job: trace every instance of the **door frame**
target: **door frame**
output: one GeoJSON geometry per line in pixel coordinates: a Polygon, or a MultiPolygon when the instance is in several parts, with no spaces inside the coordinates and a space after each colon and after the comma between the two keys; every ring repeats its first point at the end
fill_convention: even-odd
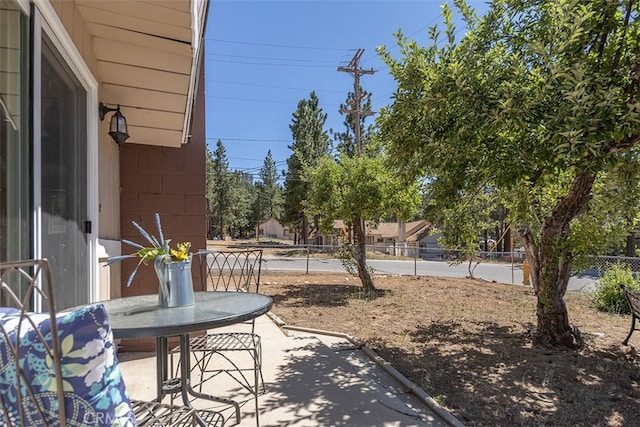
{"type": "Polygon", "coordinates": [[[86,103],[87,169],[87,218],[92,224],[91,233],[87,233],[87,269],[89,302],[94,301],[99,294],[98,283],[98,270],[99,266],[96,249],[99,229],[98,158],[98,83],[52,6],[48,0],[33,0],[33,12],[31,18],[33,31],[32,38],[32,64],[33,76],[32,80],[33,136],[33,219],[34,229],[32,245],[35,259],[42,257],[42,220],[41,171],[39,165],[41,165],[41,84],[40,80],[41,72],[42,36],[44,32],[60,55],[60,59],[67,65],[87,94],[86,103]]]}

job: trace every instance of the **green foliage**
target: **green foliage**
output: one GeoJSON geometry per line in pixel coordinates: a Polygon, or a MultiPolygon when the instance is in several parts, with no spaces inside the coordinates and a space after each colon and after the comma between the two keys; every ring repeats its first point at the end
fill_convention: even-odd
{"type": "Polygon", "coordinates": [[[312,189],[309,194],[306,205],[310,213],[322,215],[324,231],[332,231],[333,220],[341,219],[348,223],[356,219],[374,220],[392,213],[401,219],[414,217],[421,202],[417,185],[407,185],[389,170],[383,156],[350,158],[342,155],[337,162],[332,156],[327,155],[319,159],[317,166],[305,168],[303,177],[312,189]]]}
{"type": "Polygon", "coordinates": [[[207,156],[207,176],[206,180],[207,192],[207,197],[209,204],[209,213],[210,233],[214,236],[223,237],[227,226],[226,219],[231,208],[231,194],[229,190],[229,178],[228,161],[225,148],[221,140],[217,140],[216,149],[212,154],[209,150],[207,156]]]}
{"type": "MultiPolygon", "coordinates": [[[[359,115],[359,123],[356,123],[356,114],[344,114],[344,132],[330,131],[335,143],[335,149],[342,155],[349,157],[356,157],[360,155],[364,147],[364,155],[370,155],[375,153],[376,146],[371,142],[373,141],[375,125],[366,126],[365,122],[368,116],[364,114],[359,115]],[[356,125],[359,125],[360,131],[360,138],[358,145],[356,141],[356,125]]],[[[372,110],[372,104],[371,100],[372,94],[360,87],[359,92],[360,99],[356,101],[354,92],[349,92],[345,103],[340,104],[339,110],[342,112],[351,110],[354,105],[358,105],[358,109],[363,112],[372,110]]]]}
{"type": "Polygon", "coordinates": [[[456,41],[451,9],[443,7],[445,43],[439,42],[437,27],[431,30],[432,45],[423,48],[398,31],[399,59],[393,58],[385,47],[379,51],[399,85],[392,105],[380,112],[377,123],[388,156],[406,178],[421,177],[427,181],[433,210],[442,212],[445,239],[470,249],[477,238],[472,231],[485,220],[478,214],[489,195],[508,209],[508,221],[519,230],[532,266],[532,282],[538,295],[540,343],[561,341],[572,334],[567,321],[558,328],[551,318],[556,310],[567,310],[556,296],[565,294],[570,264],[593,252],[602,251],[634,227],[638,216],[638,146],[640,142],[640,65],[640,3],[620,0],[493,0],[489,11],[479,20],[463,0],[455,1],[468,29],[461,41],[456,41]]]}
{"type": "Polygon", "coordinates": [[[353,158],[343,153],[337,161],[333,156],[327,155],[319,159],[316,166],[304,168],[303,178],[310,188],[305,206],[309,213],[321,216],[321,230],[329,234],[333,232],[334,221],[339,219],[353,226],[354,242],[344,242],[344,246],[338,254],[346,270],[352,274],[358,273],[364,288],[371,290],[373,283],[370,277],[370,270],[366,265],[365,239],[362,224],[364,220],[373,220],[393,214],[402,219],[413,217],[420,205],[421,201],[416,184],[408,185],[396,175],[390,172],[382,155],[372,157],[362,156],[353,158]]]}
{"type": "Polygon", "coordinates": [[[293,114],[293,118],[290,127],[294,143],[288,147],[292,150],[292,154],[287,160],[287,171],[285,175],[284,196],[284,208],[283,221],[290,226],[292,230],[301,231],[304,243],[307,243],[308,230],[304,228],[307,223],[304,205],[309,190],[308,186],[302,178],[302,172],[305,165],[314,165],[318,158],[328,153],[330,144],[329,137],[323,128],[327,118],[327,114],[323,113],[319,105],[319,100],[315,92],[311,92],[310,98],[299,101],[297,109],[293,114]]]}
{"type": "Polygon", "coordinates": [[[256,197],[251,175],[236,171],[229,171],[226,150],[221,140],[217,140],[215,153],[207,150],[206,177],[206,195],[208,203],[209,233],[211,237],[222,237],[226,234],[237,234],[244,235],[255,225],[257,220],[253,214],[256,197]]]}
{"type": "MultiPolygon", "coordinates": [[[[505,215],[496,213],[500,210],[500,199],[497,193],[482,189],[472,192],[462,191],[458,193],[457,201],[446,206],[438,206],[435,199],[431,198],[428,219],[439,224],[439,231],[443,233],[443,237],[439,240],[439,244],[448,249],[459,251],[462,255],[456,262],[466,259],[473,258],[479,249],[479,235],[485,231],[492,234],[496,227],[505,221],[505,215]]],[[[432,193],[432,198],[441,196],[432,193]]],[[[494,236],[497,240],[500,236],[494,236]]],[[[435,190],[440,191],[440,187],[435,190]]]]}
{"type": "MultiPolygon", "coordinates": [[[[637,20],[638,4],[634,4],[629,23],[624,24],[627,2],[575,1],[495,1],[487,15],[478,21],[463,1],[456,2],[470,30],[462,41],[456,43],[451,11],[445,6],[446,43],[441,47],[436,41],[440,32],[433,30],[433,45],[423,48],[397,33],[402,59],[394,59],[385,48],[380,52],[398,83],[394,104],[381,112],[378,122],[388,152],[401,173],[427,177],[434,210],[450,209],[461,202],[467,207],[480,191],[491,191],[503,196],[502,203],[509,207],[510,219],[538,234],[545,219],[567,193],[576,176],[586,171],[607,171],[607,188],[638,181],[636,147],[640,125],[640,105],[633,93],[638,92],[638,81],[630,78],[640,47],[637,20]]],[[[580,220],[591,212],[638,210],[638,198],[629,198],[633,203],[622,203],[620,198],[611,197],[596,208],[583,210],[580,220]]],[[[638,213],[628,212],[629,223],[638,213]]],[[[477,237],[460,235],[457,239],[477,237]]]]}
{"type": "Polygon", "coordinates": [[[271,217],[281,220],[283,209],[283,203],[282,190],[278,182],[278,173],[275,162],[272,157],[271,150],[268,150],[267,156],[265,157],[263,165],[260,171],[260,181],[256,185],[257,192],[256,203],[257,222],[262,222],[271,217]]]}
{"type": "Polygon", "coordinates": [[[255,230],[255,225],[258,221],[254,207],[255,201],[257,197],[252,175],[245,172],[234,171],[230,173],[229,191],[230,195],[230,209],[227,216],[227,220],[228,228],[231,234],[245,235],[249,234],[255,230]]]}
{"type": "Polygon", "coordinates": [[[616,265],[611,266],[597,283],[596,288],[591,294],[591,300],[594,306],[599,310],[611,313],[622,314],[630,314],[630,310],[628,303],[620,285],[624,285],[640,293],[640,281],[634,277],[632,271],[627,265],[616,265]]]}

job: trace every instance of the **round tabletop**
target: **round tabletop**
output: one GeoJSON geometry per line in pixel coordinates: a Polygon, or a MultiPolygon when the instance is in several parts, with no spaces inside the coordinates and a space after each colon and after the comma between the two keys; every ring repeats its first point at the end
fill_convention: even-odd
{"type": "Polygon", "coordinates": [[[172,336],[197,331],[216,328],[252,319],[268,312],[273,303],[272,298],[262,294],[241,292],[208,292],[194,292],[195,302],[192,306],[166,308],[158,306],[158,295],[146,295],[120,298],[98,302],[104,305],[108,314],[109,322],[115,339],[172,336]]]}

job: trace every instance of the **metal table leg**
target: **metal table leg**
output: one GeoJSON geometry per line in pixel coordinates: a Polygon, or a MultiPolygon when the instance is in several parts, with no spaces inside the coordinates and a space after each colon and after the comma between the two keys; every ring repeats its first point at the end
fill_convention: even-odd
{"type": "Polygon", "coordinates": [[[166,356],[167,346],[167,337],[156,337],[156,362],[157,384],[157,396],[156,401],[161,402],[165,395],[164,387],[167,379],[167,363],[166,356]]]}
{"type": "Polygon", "coordinates": [[[195,397],[228,404],[234,406],[236,418],[236,423],[240,424],[240,407],[238,403],[230,399],[223,398],[199,392],[195,390],[191,387],[191,382],[190,378],[191,374],[191,367],[190,334],[184,334],[180,336],[180,356],[181,376],[183,380],[183,383],[187,390],[187,393],[195,397]]]}
{"type": "MultiPolygon", "coordinates": [[[[185,406],[192,407],[189,396],[200,398],[232,405],[235,411],[236,423],[240,424],[240,407],[238,403],[230,399],[223,398],[199,392],[192,388],[190,379],[191,373],[190,334],[179,334],[180,346],[180,378],[169,378],[168,359],[168,337],[156,337],[156,344],[157,380],[157,399],[160,403],[166,395],[171,394],[180,393],[185,406]]],[[[207,424],[197,415],[199,424],[203,426],[207,424]]]]}

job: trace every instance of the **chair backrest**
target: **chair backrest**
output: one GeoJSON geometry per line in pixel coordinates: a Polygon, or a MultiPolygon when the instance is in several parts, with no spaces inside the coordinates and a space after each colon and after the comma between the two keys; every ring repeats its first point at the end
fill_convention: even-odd
{"type": "Polygon", "coordinates": [[[4,369],[2,373],[4,398],[0,399],[0,425],[49,425],[52,418],[51,408],[57,408],[56,425],[65,426],[66,420],[60,357],[61,350],[56,323],[56,315],[53,298],[52,276],[49,264],[45,259],[0,263],[0,303],[3,307],[0,319],[10,313],[12,322],[0,322],[0,355],[4,369]],[[25,357],[33,357],[29,350],[35,347],[44,352],[55,373],[53,383],[48,387],[52,392],[44,395],[35,391],[32,381],[26,371],[25,357]],[[50,334],[43,334],[37,326],[34,311],[46,312],[51,326],[50,334]],[[18,409],[18,413],[6,403],[5,398],[15,399],[18,409]]]}
{"type": "Polygon", "coordinates": [[[261,266],[262,262],[262,250],[240,250],[236,251],[203,251],[197,255],[199,270],[200,274],[201,290],[259,292],[261,266]]]}
{"type": "Polygon", "coordinates": [[[631,313],[633,316],[640,318],[640,296],[630,288],[624,285],[620,285],[625,295],[628,302],[631,313]]]}

